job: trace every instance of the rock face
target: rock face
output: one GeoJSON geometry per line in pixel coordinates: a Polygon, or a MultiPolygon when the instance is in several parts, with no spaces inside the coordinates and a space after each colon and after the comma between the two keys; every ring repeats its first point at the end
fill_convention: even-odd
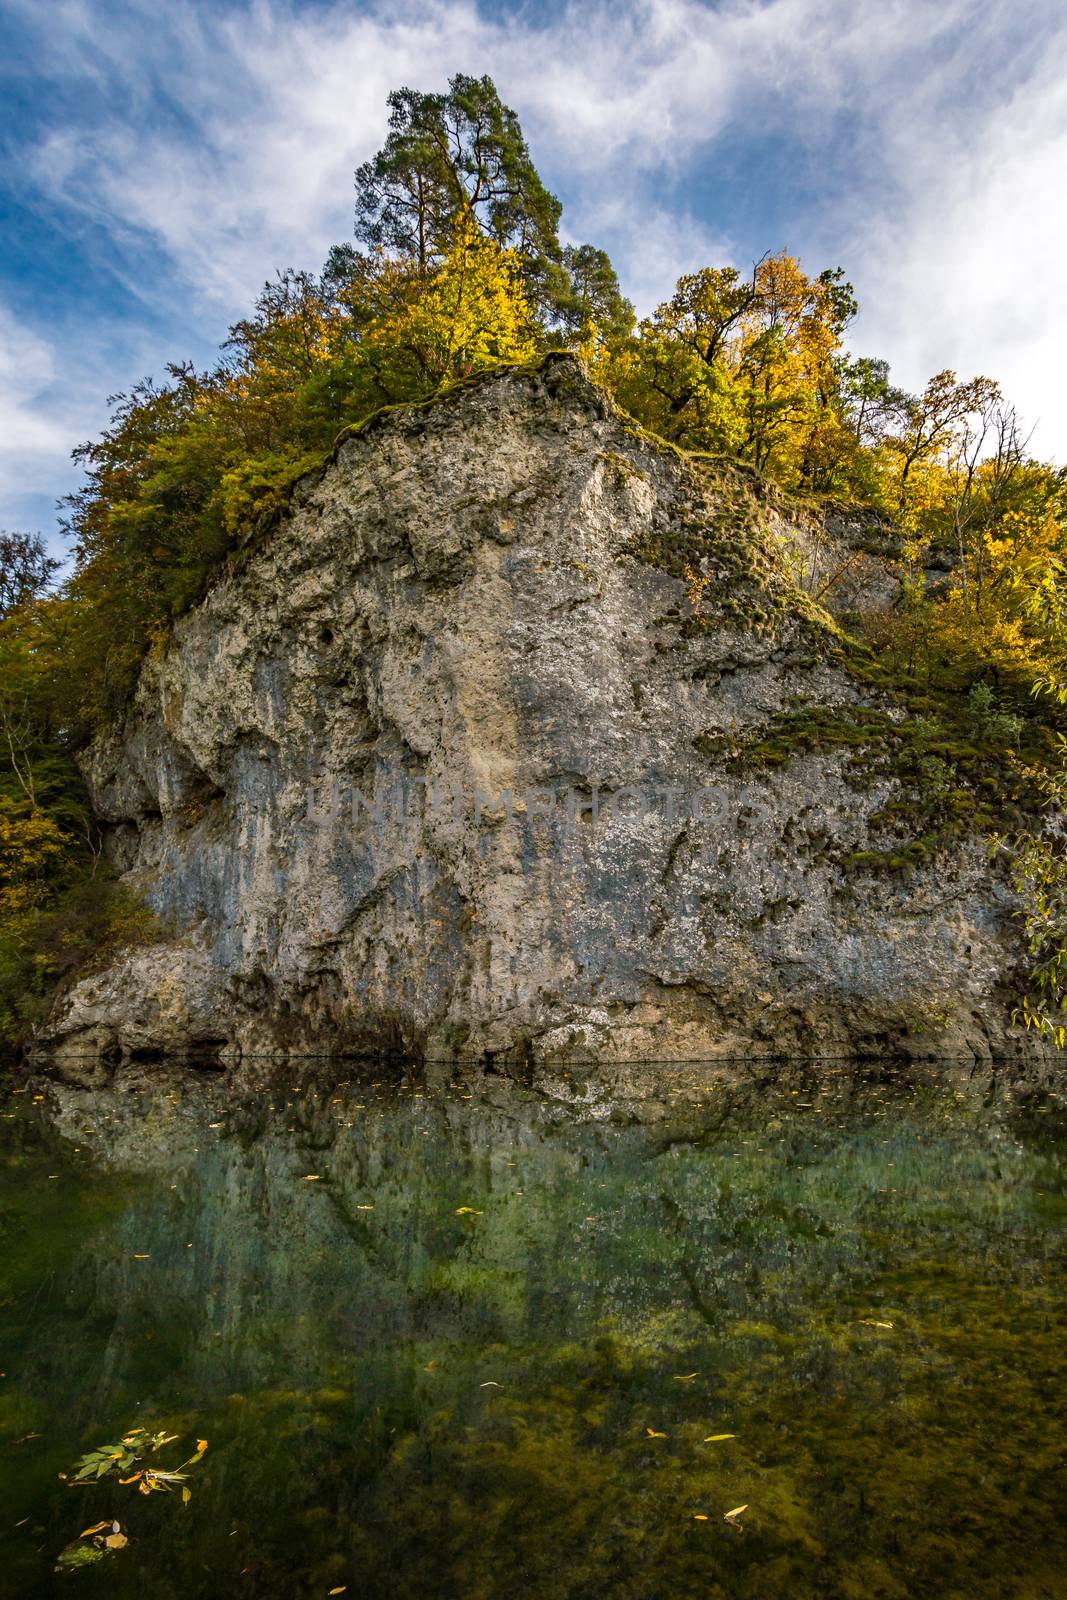
{"type": "MultiPolygon", "coordinates": [[[[1009,897],[992,874],[980,839],[955,845],[903,875],[877,868],[887,840],[879,816],[901,787],[891,770],[856,776],[853,749],[825,743],[767,767],[728,758],[796,706],[855,715],[878,698],[850,672],[795,578],[833,572],[850,530],[802,519],[740,468],[688,464],[628,427],[570,358],[551,358],[536,372],[509,370],[432,404],[383,416],[340,444],[329,467],[298,485],[288,516],[252,541],[146,667],[125,724],[89,750],[86,773],[112,858],[159,914],[166,937],[81,980],[55,1008],[48,1039],[65,1054],[215,1046],[225,1053],[411,1049],[428,1055],[699,1059],[751,1052],[985,1054],[1020,1048],[1008,990],[1022,951],[1009,897]]],[[[885,604],[894,584],[861,518],[845,556],[849,605],[885,604]]]]}

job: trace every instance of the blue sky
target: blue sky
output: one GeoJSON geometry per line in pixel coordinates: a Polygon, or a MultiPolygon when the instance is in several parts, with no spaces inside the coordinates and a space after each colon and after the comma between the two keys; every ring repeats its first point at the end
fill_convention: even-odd
{"type": "Polygon", "coordinates": [[[68,452],[106,420],[106,397],[175,358],[205,362],[276,266],[318,266],[331,243],[351,236],[352,168],[381,144],[390,87],[442,87],[451,72],[490,73],[520,116],[540,172],[564,202],[564,233],[607,246],[642,312],[668,294],[678,273],[706,263],[746,266],[767,249],[790,248],[812,270],[843,264],[862,302],[852,346],[888,358],[899,382],[916,387],[942,366],[997,376],[1030,424],[1040,453],[1067,460],[1067,301],[1062,288],[1067,241],[1067,13],[1061,0],[622,0],[609,5],[455,0],[381,5],[332,0],[0,0],[0,526],[55,531],[55,500],[78,480],[68,452]]]}

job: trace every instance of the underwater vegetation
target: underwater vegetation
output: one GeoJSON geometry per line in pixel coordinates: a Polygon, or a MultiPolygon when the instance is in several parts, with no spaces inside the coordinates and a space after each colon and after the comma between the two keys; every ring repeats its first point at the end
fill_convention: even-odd
{"type": "Polygon", "coordinates": [[[784,1069],[779,1081],[661,1068],[650,1083],[521,1085],[492,1077],[262,1087],[244,1097],[215,1078],[174,1073],[148,1086],[131,1076],[106,1092],[45,1085],[10,1094],[0,1108],[0,1494],[9,1513],[0,1593],[175,1597],[310,1595],[497,1597],[854,1597],[1055,1595],[1067,1555],[1061,1423],[1067,1373],[1063,1299],[1065,1101],[1057,1089],[1021,1078],[917,1082],[913,1076],[784,1069]],[[78,1545],[100,1554],[82,1570],[69,1570],[78,1545]]]}

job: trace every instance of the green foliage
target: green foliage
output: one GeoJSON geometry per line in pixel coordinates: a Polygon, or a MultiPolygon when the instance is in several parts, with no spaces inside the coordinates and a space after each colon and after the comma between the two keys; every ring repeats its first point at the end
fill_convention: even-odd
{"type": "MultiPolygon", "coordinates": [[[[186,1506],[192,1493],[184,1486],[188,1468],[201,1460],[208,1447],[206,1440],[200,1439],[193,1454],[176,1468],[168,1469],[148,1464],[148,1457],[177,1440],[179,1435],[160,1430],[153,1434],[139,1426],[126,1434],[117,1442],[100,1446],[80,1458],[68,1474],[60,1474],[70,1487],[90,1487],[108,1479],[116,1480],[123,1487],[135,1486],[140,1495],[169,1492],[181,1484],[181,1501],[186,1506]]],[[[83,1568],[127,1548],[129,1539],[119,1522],[107,1517],[85,1529],[61,1551],[56,1560],[55,1571],[60,1572],[83,1568]]]]}
{"type": "Polygon", "coordinates": [[[38,597],[46,591],[61,565],[59,560],[48,555],[43,539],[39,534],[12,533],[0,530],[0,620],[15,609],[38,597]]]}
{"type": "Polygon", "coordinates": [[[57,989],[94,965],[103,964],[121,948],[152,942],[162,934],[154,915],[102,866],[93,877],[90,868],[80,863],[70,868],[67,881],[52,888],[38,903],[15,909],[0,906],[0,1042],[9,1047],[23,1044],[46,1014],[57,989]]]}
{"type": "Polygon", "coordinates": [[[148,936],[151,916],[112,880],[99,862],[100,847],[84,786],[72,753],[72,730],[76,725],[68,651],[70,599],[39,598],[23,600],[0,624],[0,1041],[8,1045],[22,1043],[46,1009],[56,984],[72,977],[89,960],[105,956],[120,943],[148,936]]]}
{"type": "MultiPolygon", "coordinates": [[[[1067,705],[1067,473],[1030,459],[1017,419],[992,379],[938,372],[917,396],[893,386],[885,362],[851,353],[844,344],[857,300],[840,267],[811,274],[788,253],[767,254],[747,273],[711,265],[681,276],[673,294],[638,326],[607,254],[591,244],[561,245],[559,201],[541,183],[517,118],[488,79],[457,74],[443,94],[403,88],[389,96],[389,132],[381,151],[356,171],[355,245],[335,246],[320,273],[286,270],[265,285],[250,315],[234,325],[213,369],[176,364],[117,398],[108,427],[76,452],[86,477],[66,506],[76,570],[54,595],[55,564],[33,536],[0,534],[0,937],[9,967],[46,932],[41,922],[92,869],[96,843],[72,753],[97,729],[121,716],[145,654],[259,530],[284,511],[295,482],[327,461],[337,439],[388,407],[422,404],[500,364],[531,363],[560,345],[577,351],[630,415],[634,429],[690,462],[699,506],[688,524],[635,538],[631,553],[684,580],[691,601],[686,634],[731,624],[769,633],[798,613],[839,644],[848,669],[908,706],[927,695],[938,735],[927,740],[864,727],[857,736],[901,764],[913,800],[909,839],[889,841],[894,861],[991,816],[973,760],[994,759],[1004,805],[1027,798],[1026,761],[1047,775],[1060,760],[1049,744],[1067,705]],[[765,502],[782,493],[866,504],[897,520],[904,544],[899,605],[861,620],[866,655],[787,576],[765,502]]],[[[769,732],[760,760],[786,759],[803,737],[850,744],[853,734],[801,721],[769,732]]]]}
{"type": "Polygon", "coordinates": [[[176,1468],[166,1469],[148,1463],[148,1458],[180,1437],[163,1429],[151,1433],[142,1426],[131,1430],[115,1443],[102,1445],[84,1455],[73,1466],[67,1480],[70,1486],[99,1481],[106,1477],[114,1478],[124,1486],[135,1485],[140,1494],[168,1491],[187,1477],[186,1468],[199,1462],[208,1449],[207,1440],[199,1440],[192,1454],[176,1468]]]}
{"type": "Polygon", "coordinates": [[[705,268],[682,277],[672,298],[641,323],[636,336],[618,345],[612,377],[623,404],[645,425],[686,448],[726,454],[744,460],[789,486],[828,492],[849,492],[852,460],[861,449],[848,420],[848,395],[843,381],[849,366],[841,348],[845,328],[857,309],[853,294],[838,268],[809,279],[795,259],[783,253],[763,258],[745,279],[733,268],[705,268]]]}
{"type": "Polygon", "coordinates": [[[1023,730],[1023,718],[1017,714],[1001,709],[998,697],[988,683],[976,683],[971,686],[967,698],[967,710],[985,738],[996,744],[1017,745],[1023,730]]]}
{"type": "Polygon", "coordinates": [[[405,88],[388,95],[390,133],[381,151],[357,170],[356,234],[365,244],[414,262],[420,273],[439,265],[454,248],[457,236],[470,221],[499,247],[516,251],[527,296],[544,311],[552,311],[560,281],[558,269],[563,259],[557,231],[562,206],[545,188],[535,169],[515,113],[502,104],[492,80],[457,74],[450,80],[448,94],[427,94],[405,88]]]}
{"type": "Polygon", "coordinates": [[[1029,989],[1019,1011],[1026,1026],[1047,1037],[1061,1049],[1067,1044],[1067,860],[1061,843],[1049,838],[1030,835],[1017,839],[1011,852],[1011,879],[1022,902],[1022,916],[1031,962],[1028,978],[1029,989]]]}
{"type": "Polygon", "coordinates": [[[564,247],[562,258],[566,276],[553,307],[565,338],[594,357],[597,346],[608,352],[631,335],[635,320],[633,306],[622,294],[615,270],[606,252],[588,244],[564,247]]]}

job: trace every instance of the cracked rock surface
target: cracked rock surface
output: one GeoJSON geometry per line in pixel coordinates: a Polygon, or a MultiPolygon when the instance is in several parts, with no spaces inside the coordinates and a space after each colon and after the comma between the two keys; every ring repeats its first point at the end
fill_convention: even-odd
{"type": "MultiPolygon", "coordinates": [[[[847,706],[873,702],[767,573],[804,564],[811,534],[773,509],[748,533],[753,561],[727,571],[702,554],[700,595],[671,550],[723,519],[716,479],[639,436],[569,358],[554,357],[536,371],[509,370],[433,404],[383,417],[341,444],[330,466],[298,485],[288,516],[247,546],[198,607],[178,621],[164,655],[147,661],[125,723],[92,745],[85,768],[112,859],[159,915],[167,937],[83,978],[56,1006],[44,1042],[66,1057],[206,1048],[237,1054],[408,1049],[434,1056],[693,1060],[750,1053],[987,1055],[1025,1047],[1010,1021],[1012,980],[1023,951],[1009,898],[976,838],[901,876],[849,866],[849,856],[880,847],[870,820],[894,794],[891,774],[857,785],[841,749],[810,750],[770,769],[739,771],[697,747],[751,736],[790,705],[847,706]]],[[[894,583],[868,550],[856,586],[886,604],[894,583]]]]}

